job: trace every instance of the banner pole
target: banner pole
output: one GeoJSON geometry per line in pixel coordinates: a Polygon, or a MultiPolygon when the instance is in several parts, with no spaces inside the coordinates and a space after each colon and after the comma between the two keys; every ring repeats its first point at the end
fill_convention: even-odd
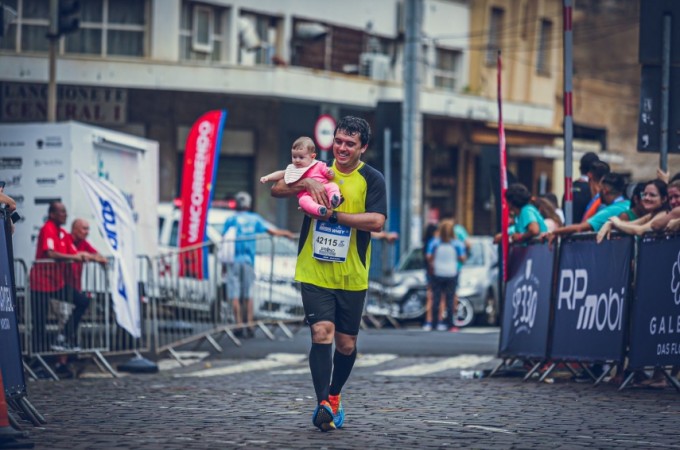
{"type": "Polygon", "coordinates": [[[501,242],[502,254],[502,280],[504,284],[507,280],[507,272],[508,252],[509,238],[508,234],[509,218],[509,210],[505,195],[508,185],[507,181],[506,158],[506,144],[502,110],[502,67],[501,52],[499,49],[497,59],[497,87],[498,109],[499,156],[500,183],[501,219],[501,232],[502,238],[501,242]]]}
{"type": "Polygon", "coordinates": [[[572,101],[573,49],[573,33],[572,22],[573,0],[563,0],[563,54],[564,88],[563,98],[564,114],[563,124],[564,140],[564,205],[565,224],[570,225],[574,222],[573,213],[573,196],[572,185],[573,163],[573,105],[572,101]]]}

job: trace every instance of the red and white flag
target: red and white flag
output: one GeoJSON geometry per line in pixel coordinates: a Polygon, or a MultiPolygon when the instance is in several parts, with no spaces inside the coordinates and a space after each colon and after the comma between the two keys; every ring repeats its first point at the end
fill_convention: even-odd
{"type": "Polygon", "coordinates": [[[191,248],[195,250],[181,252],[179,276],[192,277],[199,279],[207,278],[208,274],[207,252],[201,247],[206,240],[207,215],[214,190],[214,181],[217,168],[223,128],[227,115],[227,110],[214,110],[206,113],[195,122],[187,138],[183,168],[181,195],[181,211],[179,245],[180,249],[191,248]]]}
{"type": "Polygon", "coordinates": [[[502,64],[500,50],[497,59],[497,75],[498,119],[499,123],[498,128],[499,135],[500,177],[501,225],[502,241],[501,239],[502,253],[502,265],[503,271],[502,276],[503,282],[507,281],[507,271],[508,255],[509,237],[508,233],[509,221],[509,208],[505,195],[508,186],[507,177],[506,144],[502,110],[502,64]]]}

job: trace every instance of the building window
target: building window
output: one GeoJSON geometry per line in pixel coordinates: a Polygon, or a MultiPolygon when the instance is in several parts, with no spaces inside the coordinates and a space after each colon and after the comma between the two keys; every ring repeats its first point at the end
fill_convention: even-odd
{"type": "MultiPolygon", "coordinates": [[[[144,57],[146,53],[147,19],[147,2],[134,0],[80,0],[80,28],[75,32],[67,35],[61,40],[59,49],[61,54],[85,54],[103,56],[121,56],[144,57]]],[[[3,2],[17,11],[18,15],[14,23],[10,26],[5,38],[0,39],[0,48],[11,50],[21,53],[38,52],[47,52],[49,47],[47,35],[49,28],[49,0],[14,0],[3,2]]]]}
{"type": "Polygon", "coordinates": [[[540,32],[539,37],[537,58],[536,67],[537,73],[543,75],[549,75],[550,73],[551,40],[553,32],[553,25],[551,20],[542,19],[540,25],[540,32]]]}
{"type": "Polygon", "coordinates": [[[225,58],[224,51],[226,47],[223,22],[226,17],[226,9],[218,7],[183,1],[180,20],[180,59],[195,61],[221,61],[225,58]]]}
{"type": "Polygon", "coordinates": [[[453,91],[457,90],[461,64],[462,55],[462,51],[440,48],[436,48],[435,53],[434,86],[440,88],[453,91]]]}
{"type": "Polygon", "coordinates": [[[504,16],[504,10],[500,8],[492,8],[491,10],[486,57],[486,61],[487,65],[491,65],[496,64],[497,58],[497,52],[501,49],[502,41],[503,22],[504,16]]]}
{"type": "Polygon", "coordinates": [[[239,47],[240,49],[238,61],[242,65],[271,64],[273,56],[278,53],[280,40],[279,31],[280,20],[275,17],[243,12],[239,20],[239,47]]]}

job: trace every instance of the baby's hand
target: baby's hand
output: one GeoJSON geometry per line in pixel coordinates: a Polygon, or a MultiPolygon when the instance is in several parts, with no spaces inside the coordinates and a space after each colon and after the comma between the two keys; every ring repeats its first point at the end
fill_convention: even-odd
{"type": "Polygon", "coordinates": [[[333,179],[335,175],[333,170],[332,169],[328,169],[327,174],[327,178],[329,179],[333,179]]]}
{"type": "Polygon", "coordinates": [[[268,177],[266,176],[264,176],[260,178],[260,182],[263,184],[267,182],[268,181],[268,177]]]}

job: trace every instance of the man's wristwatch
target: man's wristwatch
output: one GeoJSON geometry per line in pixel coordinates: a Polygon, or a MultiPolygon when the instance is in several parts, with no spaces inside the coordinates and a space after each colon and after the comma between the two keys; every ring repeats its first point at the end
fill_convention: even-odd
{"type": "Polygon", "coordinates": [[[330,216],[328,220],[328,222],[332,224],[336,224],[338,221],[337,212],[335,211],[333,211],[330,216]]]}

